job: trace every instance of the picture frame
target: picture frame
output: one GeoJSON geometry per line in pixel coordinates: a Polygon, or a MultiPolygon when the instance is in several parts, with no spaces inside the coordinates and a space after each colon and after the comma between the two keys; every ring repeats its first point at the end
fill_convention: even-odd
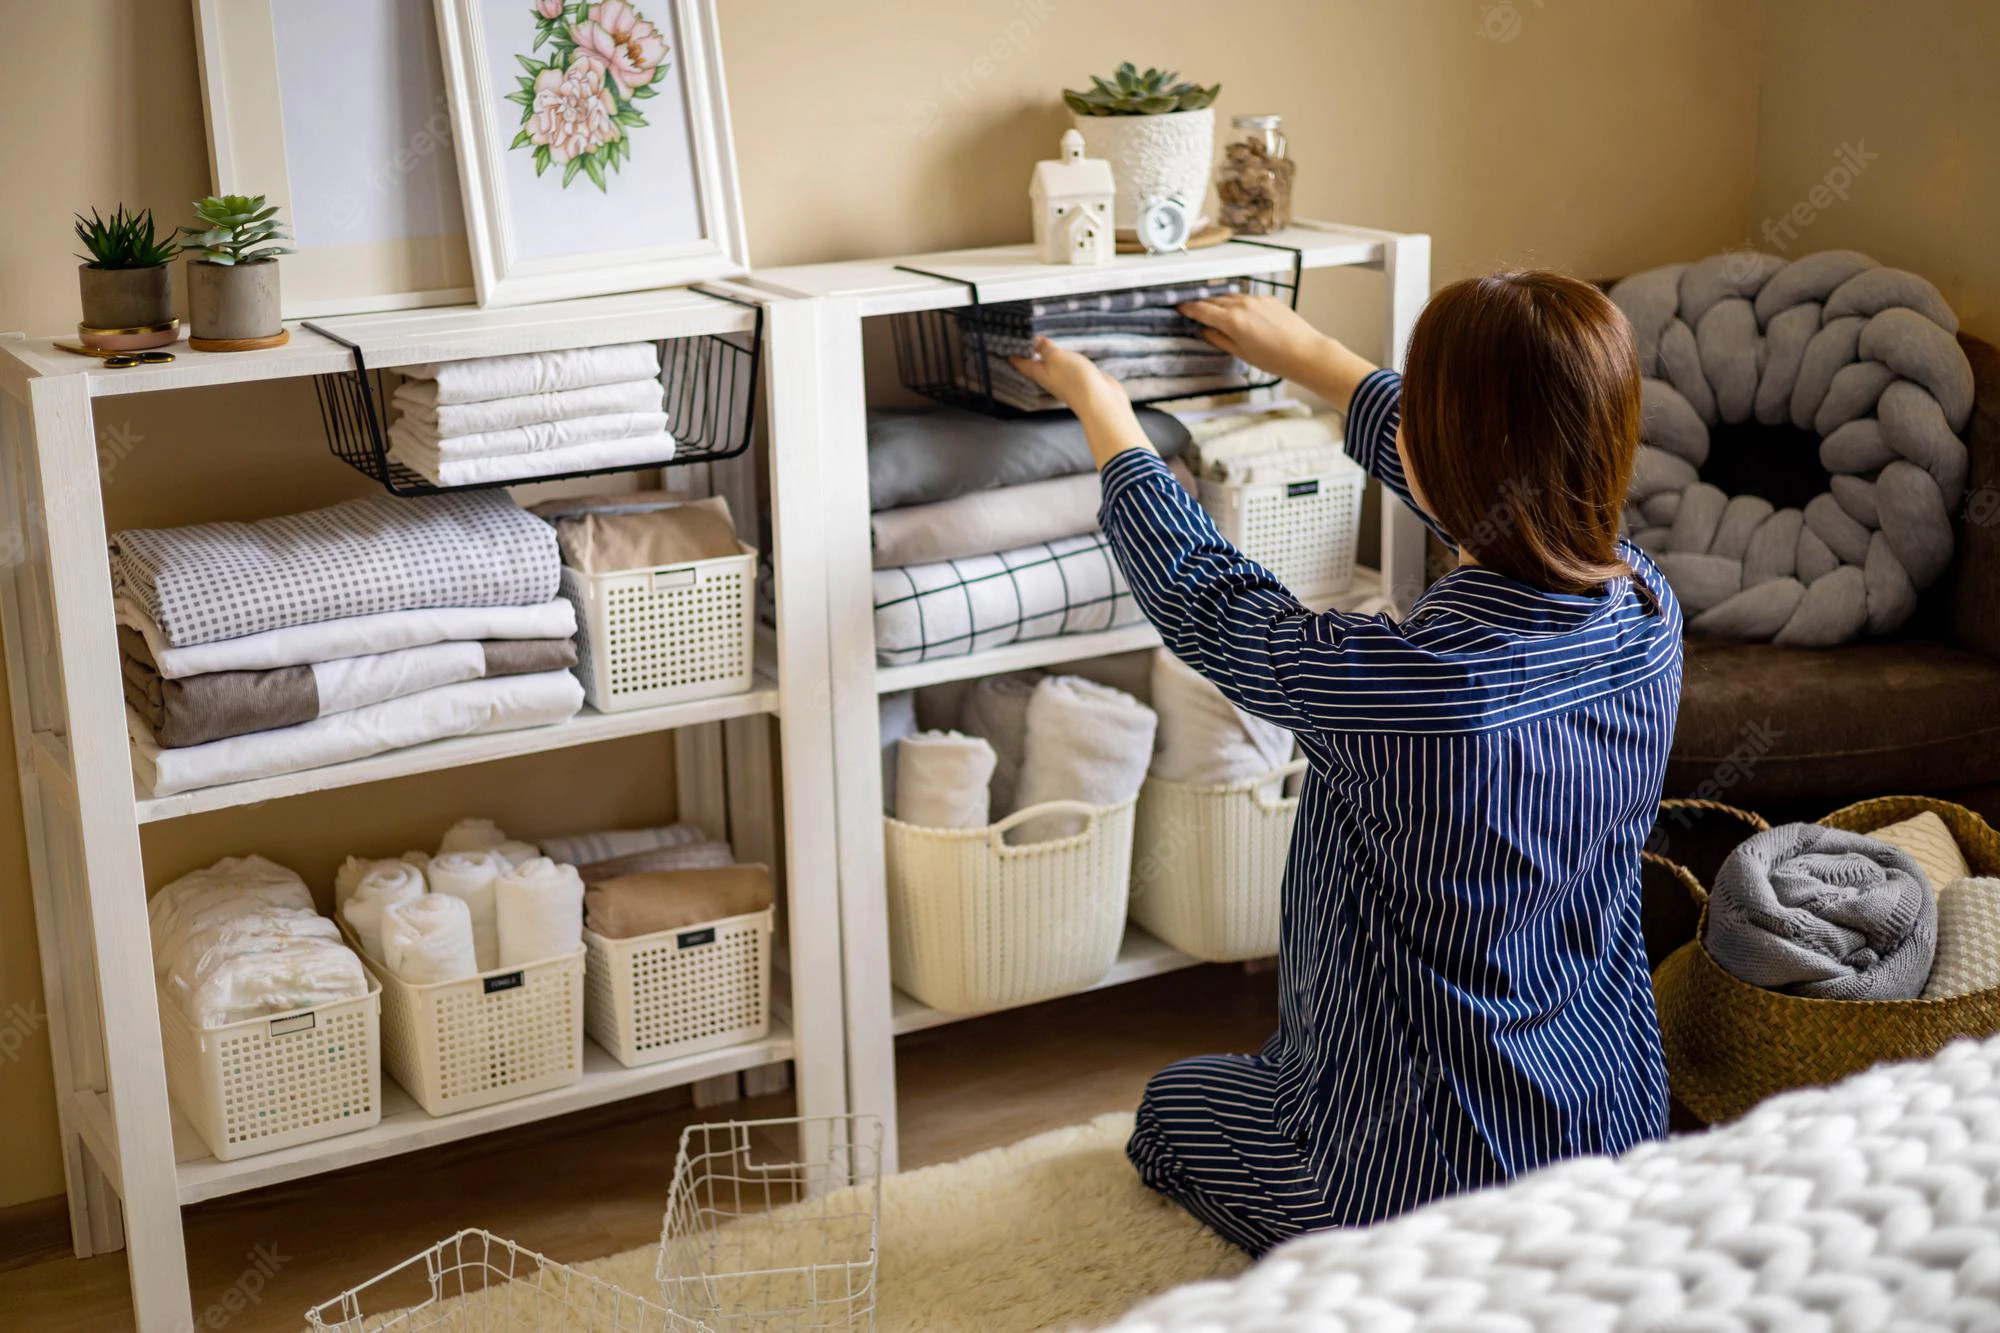
{"type": "Polygon", "coordinates": [[[192,0],[213,188],[217,194],[263,195],[278,208],[295,252],[281,259],[282,315],[287,319],[391,311],[472,302],[476,293],[435,21],[429,6],[409,0],[192,0]]]}
{"type": "Polygon", "coordinates": [[[475,283],[481,306],[504,306],[672,286],[744,274],[750,267],[713,0],[434,0],[475,283]]]}

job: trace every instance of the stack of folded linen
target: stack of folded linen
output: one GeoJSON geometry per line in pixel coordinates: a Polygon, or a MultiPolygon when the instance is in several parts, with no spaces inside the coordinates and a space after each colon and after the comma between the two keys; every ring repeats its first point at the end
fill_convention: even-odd
{"type": "Polygon", "coordinates": [[[468,486],[661,463],[673,457],[675,442],[668,433],[659,355],[654,343],[635,343],[404,367],[397,371],[406,379],[392,394],[391,458],[440,486],[468,486]]]}
{"type": "Polygon", "coordinates": [[[307,769],[447,737],[549,724],[574,716],[583,700],[575,675],[575,609],[557,594],[560,572],[554,530],[498,492],[479,492],[410,499],[376,496],[264,521],[122,531],[111,539],[111,557],[128,713],[139,777],[154,796],[307,769]]]}
{"type": "MultiPolygon", "coordinates": [[[[959,656],[1019,641],[1123,627],[1143,619],[1096,522],[1102,491],[1081,426],[1070,416],[1005,420],[947,409],[870,412],[869,451],[877,653],[884,666],[959,656]]],[[[1162,455],[1176,460],[1190,440],[1186,430],[1165,413],[1141,408],[1138,420],[1162,455]]]]}
{"type": "Polygon", "coordinates": [[[989,387],[994,400],[1025,411],[1056,410],[1061,404],[1013,368],[1007,357],[1032,355],[1034,338],[1047,337],[1057,345],[1090,357],[1103,371],[1121,382],[1134,401],[1174,398],[1243,388],[1249,381],[1245,365],[1204,339],[1201,326],[1177,312],[1177,305],[1239,291],[1240,283],[1226,282],[1165,286],[974,306],[958,311],[969,388],[989,387]]]}
{"type": "Polygon", "coordinates": [[[1338,413],[1315,413],[1305,404],[1289,400],[1274,403],[1235,405],[1215,410],[1173,411],[1192,436],[1189,452],[1190,466],[1198,479],[1243,486],[1327,475],[1357,466],[1344,454],[1344,421],[1338,413]]]}
{"type": "Polygon", "coordinates": [[[627,939],[758,912],[772,907],[776,898],[768,865],[737,862],[729,843],[712,840],[695,825],[679,824],[647,828],[593,832],[543,839],[545,854],[574,862],[585,886],[584,909],[588,929],[606,939],[627,939]]]}

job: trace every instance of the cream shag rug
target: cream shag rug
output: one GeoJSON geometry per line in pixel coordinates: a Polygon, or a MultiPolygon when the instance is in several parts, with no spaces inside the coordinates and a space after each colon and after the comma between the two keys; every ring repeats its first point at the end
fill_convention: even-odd
{"type": "MultiPolygon", "coordinates": [[[[877,1333],[1026,1333],[1097,1328],[1149,1297],[1186,1282],[1233,1276],[1248,1267],[1248,1258],[1202,1227],[1179,1207],[1144,1188],[1123,1153],[1133,1117],[1121,1112],[954,1162],[891,1176],[883,1184],[879,1243],[877,1333]]],[[[578,1266],[581,1270],[636,1294],[654,1293],[656,1248],[649,1246],[578,1266]]]]}

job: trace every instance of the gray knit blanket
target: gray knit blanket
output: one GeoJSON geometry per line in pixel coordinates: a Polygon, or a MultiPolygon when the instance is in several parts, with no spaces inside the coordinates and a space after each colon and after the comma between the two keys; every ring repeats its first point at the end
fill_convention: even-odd
{"type": "Polygon", "coordinates": [[[1739,846],[1722,866],[1710,894],[1704,945],[1719,965],[1744,982],[1789,994],[1814,998],[1870,1000],[1912,999],[1921,996],[1930,972],[1936,940],[1936,904],[1921,869],[1907,853],[1864,835],[1816,825],[1788,824],[1756,834],[1739,846]]]}

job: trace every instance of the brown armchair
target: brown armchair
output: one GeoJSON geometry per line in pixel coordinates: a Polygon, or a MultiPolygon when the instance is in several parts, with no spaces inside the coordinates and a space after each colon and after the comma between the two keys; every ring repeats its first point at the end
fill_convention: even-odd
{"type": "Polygon", "coordinates": [[[1666,780],[1666,796],[1707,798],[1757,810],[1771,818],[1814,818],[1852,800],[1893,793],[1947,796],[2000,822],[2000,348],[1961,333],[1975,375],[1976,405],[1966,436],[1971,458],[1967,497],[1959,518],[1959,549],[1952,574],[1928,593],[1912,626],[1898,637],[1819,650],[1689,639],[1679,720],[1666,780]]]}

